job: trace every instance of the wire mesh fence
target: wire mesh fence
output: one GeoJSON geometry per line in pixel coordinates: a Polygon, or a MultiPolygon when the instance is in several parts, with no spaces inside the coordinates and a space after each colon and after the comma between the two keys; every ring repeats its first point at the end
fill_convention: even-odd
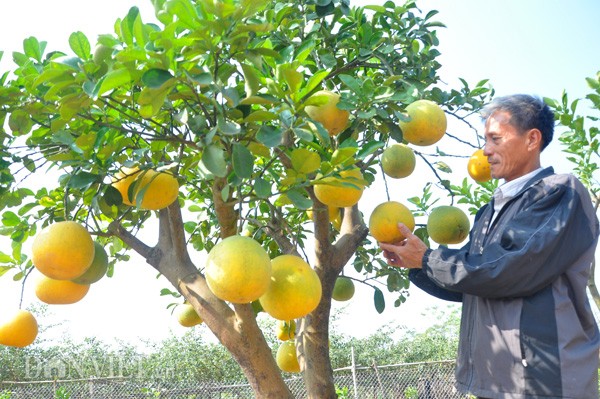
{"type": "MultiPolygon", "coordinates": [[[[152,380],[118,376],[116,377],[14,382],[8,381],[0,382],[0,399],[109,399],[142,398],[177,399],[251,399],[255,397],[248,383],[234,383],[230,384],[190,381],[175,381],[167,379],[152,380]]],[[[464,396],[454,391],[454,361],[441,361],[379,366],[375,364],[365,367],[352,366],[334,370],[334,380],[341,399],[464,399],[464,396]]],[[[306,398],[307,394],[302,377],[295,377],[285,380],[296,398],[306,398]]]]}

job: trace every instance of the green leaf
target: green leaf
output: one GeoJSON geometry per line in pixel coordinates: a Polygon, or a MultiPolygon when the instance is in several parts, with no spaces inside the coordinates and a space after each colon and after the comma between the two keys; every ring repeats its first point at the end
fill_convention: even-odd
{"type": "Polygon", "coordinates": [[[314,49],[317,43],[313,40],[304,40],[295,50],[296,56],[295,54],[294,60],[302,64],[314,49]]]}
{"type": "Polygon", "coordinates": [[[593,78],[587,77],[585,79],[589,87],[595,90],[599,90],[600,88],[600,80],[595,79],[593,78]]]}
{"type": "Polygon", "coordinates": [[[169,0],[166,4],[167,11],[171,14],[176,16],[179,21],[187,28],[194,30],[197,28],[198,22],[198,14],[194,6],[191,1],[187,0],[169,0]]]}
{"type": "Polygon", "coordinates": [[[374,305],[376,310],[380,315],[385,309],[385,299],[383,293],[380,289],[376,288],[374,290],[374,305]]]}
{"type": "Polygon", "coordinates": [[[88,39],[84,33],[80,31],[76,32],[72,32],[69,38],[69,43],[70,47],[76,55],[80,58],[84,60],[89,60],[91,55],[91,47],[88,39]]]}
{"type": "Polygon", "coordinates": [[[297,148],[292,151],[291,156],[291,161],[293,169],[297,172],[307,174],[314,172],[319,169],[321,161],[320,156],[316,153],[304,148],[297,148]]]}
{"type": "Polygon", "coordinates": [[[260,178],[256,178],[254,184],[254,190],[256,194],[259,198],[267,198],[271,196],[272,195],[271,184],[272,183],[270,183],[264,179],[260,178]]]}
{"type": "Polygon", "coordinates": [[[379,149],[383,147],[384,147],[385,143],[380,141],[371,141],[364,144],[362,145],[357,154],[356,158],[361,160],[374,153],[379,149]]]}
{"type": "Polygon", "coordinates": [[[293,128],[292,130],[293,132],[298,138],[307,142],[312,142],[314,137],[313,133],[310,131],[306,129],[300,128],[293,128]]]}
{"type": "Polygon", "coordinates": [[[246,97],[251,97],[258,93],[258,91],[260,88],[260,81],[257,73],[255,68],[250,65],[246,64],[241,64],[242,69],[244,77],[244,81],[245,87],[246,97]]]}
{"type": "Polygon", "coordinates": [[[314,89],[321,84],[322,81],[328,76],[329,72],[330,71],[324,70],[322,70],[317,72],[309,78],[305,86],[302,90],[301,93],[301,97],[303,97],[308,94],[314,89]]]}
{"type": "Polygon", "coordinates": [[[26,56],[34,59],[41,63],[44,50],[45,50],[46,42],[39,42],[38,39],[32,36],[28,38],[24,39],[23,44],[24,52],[26,56]]]}
{"type": "Polygon", "coordinates": [[[217,119],[217,130],[226,135],[237,135],[241,133],[241,129],[240,125],[236,123],[231,121],[227,121],[221,116],[220,115],[217,119]]]}
{"type": "Polygon", "coordinates": [[[5,226],[17,226],[20,222],[21,220],[19,216],[13,212],[9,211],[7,211],[3,213],[2,218],[2,224],[5,226]]]}
{"type": "Polygon", "coordinates": [[[143,74],[141,79],[143,84],[148,87],[153,88],[160,88],[164,84],[174,77],[169,71],[162,69],[154,68],[148,70],[143,74]]]}
{"type": "Polygon", "coordinates": [[[308,197],[308,193],[304,189],[300,188],[294,188],[286,193],[288,198],[292,203],[294,205],[299,209],[305,210],[311,208],[313,204],[312,200],[308,197]]]}
{"type": "Polygon", "coordinates": [[[99,97],[100,96],[112,90],[128,84],[131,82],[131,77],[128,69],[122,68],[111,71],[100,80],[97,85],[98,89],[93,91],[95,91],[99,97]]]}
{"type": "Polygon", "coordinates": [[[103,198],[106,203],[110,206],[116,205],[117,206],[121,204],[122,202],[122,196],[118,190],[114,187],[110,185],[106,187],[103,198]]]}
{"type": "Polygon", "coordinates": [[[352,76],[348,75],[341,74],[339,77],[342,82],[355,93],[361,93],[362,91],[362,82],[358,79],[352,76]]]}
{"type": "Polygon", "coordinates": [[[236,175],[242,178],[251,178],[253,170],[254,160],[252,153],[243,145],[236,142],[233,146],[233,167],[236,175]]]}
{"type": "Polygon", "coordinates": [[[33,122],[30,117],[28,113],[21,109],[17,109],[9,115],[8,124],[12,132],[16,135],[20,135],[29,133],[33,125],[33,122]]]}
{"type": "Polygon", "coordinates": [[[274,120],[278,118],[278,114],[271,112],[262,110],[258,110],[251,113],[244,119],[244,122],[248,123],[253,122],[261,122],[270,121],[274,120]]]}
{"type": "Polygon", "coordinates": [[[86,172],[80,172],[70,177],[67,185],[69,188],[78,189],[84,190],[88,188],[93,184],[102,180],[101,176],[92,173],[86,172]]]}
{"type": "Polygon", "coordinates": [[[133,33],[136,19],[139,18],[139,11],[138,7],[131,7],[128,12],[127,16],[121,21],[119,25],[120,29],[120,37],[127,45],[131,47],[133,46],[134,32],[133,33]]]}
{"type": "Polygon", "coordinates": [[[210,145],[205,148],[201,158],[202,162],[207,169],[216,176],[221,177],[225,177],[227,174],[227,163],[225,159],[225,152],[222,148],[215,145],[210,145]]]}
{"type": "Polygon", "coordinates": [[[332,155],[331,164],[336,165],[342,164],[343,165],[351,165],[355,163],[354,155],[358,152],[358,147],[352,146],[347,146],[349,147],[344,147],[336,149],[332,155]]]}
{"type": "Polygon", "coordinates": [[[256,138],[258,141],[268,147],[272,148],[276,147],[280,145],[283,137],[283,133],[282,129],[267,125],[263,125],[257,133],[256,138]]]}

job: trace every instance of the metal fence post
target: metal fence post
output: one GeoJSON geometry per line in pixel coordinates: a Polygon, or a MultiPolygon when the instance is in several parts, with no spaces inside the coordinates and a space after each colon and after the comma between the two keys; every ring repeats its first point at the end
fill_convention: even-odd
{"type": "Polygon", "coordinates": [[[352,345],[351,350],[351,356],[352,374],[353,378],[354,394],[354,398],[357,399],[359,398],[358,395],[357,379],[356,374],[356,367],[354,351],[354,347],[352,345]]]}

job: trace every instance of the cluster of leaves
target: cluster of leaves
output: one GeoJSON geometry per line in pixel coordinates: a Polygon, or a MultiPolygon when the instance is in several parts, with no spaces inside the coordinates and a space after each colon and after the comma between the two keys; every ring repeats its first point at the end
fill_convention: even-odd
{"type": "MultiPolygon", "coordinates": [[[[418,98],[432,98],[456,115],[477,111],[491,91],[484,80],[471,90],[465,82],[461,90],[444,91],[438,83],[437,45],[435,11],[420,17],[415,1],[351,8],[346,0],[269,1],[265,0],[153,0],[157,22],[146,23],[135,6],[115,24],[115,33],[101,35],[94,47],[82,31],[70,35],[70,53],[46,50],[46,43],[32,37],[25,40],[23,52],[12,54],[17,66],[12,80],[7,72],[0,79],[0,167],[0,199],[3,228],[1,232],[13,241],[12,254],[1,254],[1,273],[19,267],[18,279],[32,266],[22,251],[22,244],[42,226],[64,218],[80,220],[104,242],[115,260],[127,259],[122,242],[107,231],[107,225],[116,220],[129,231],[139,230],[151,213],[123,205],[121,195],[109,183],[123,165],[172,171],[182,183],[180,202],[188,206],[184,227],[190,244],[197,250],[210,250],[224,230],[236,233],[247,227],[273,256],[286,250],[273,236],[288,237],[291,247],[303,249],[310,229],[305,211],[313,205],[311,186],[357,164],[363,171],[367,183],[375,180],[377,156],[390,140],[403,141],[398,121],[404,118],[404,106],[418,98]],[[341,93],[339,107],[352,111],[350,126],[335,139],[304,113],[305,106],[322,103],[323,99],[312,94],[324,88],[341,93]],[[17,177],[48,170],[51,165],[57,173],[57,186],[50,188],[17,188],[17,177]],[[221,215],[219,205],[234,208],[235,212],[221,215]]],[[[386,277],[388,290],[401,291],[407,288],[406,276],[376,260],[377,250],[367,245],[358,249],[354,266],[358,271],[386,277]]],[[[384,306],[376,300],[378,311],[384,306]]]]}
{"type": "Polygon", "coordinates": [[[567,130],[561,133],[558,139],[563,145],[563,151],[568,154],[567,159],[574,165],[573,171],[597,199],[600,194],[600,182],[597,172],[600,159],[600,118],[598,111],[600,111],[600,72],[594,77],[585,78],[591,90],[584,98],[590,102],[591,107],[582,114],[578,107],[581,100],[577,99],[569,101],[568,93],[564,92],[560,100],[545,98],[546,103],[554,110],[556,120],[567,130]]]}

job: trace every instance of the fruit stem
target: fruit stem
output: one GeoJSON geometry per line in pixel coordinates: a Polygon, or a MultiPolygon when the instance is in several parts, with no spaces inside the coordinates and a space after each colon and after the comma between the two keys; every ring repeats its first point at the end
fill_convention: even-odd
{"type": "Polygon", "coordinates": [[[33,270],[35,268],[31,266],[25,275],[22,282],[20,296],[19,302],[18,309],[21,309],[22,307],[23,300],[24,296],[25,284],[27,279],[33,270]]]}

